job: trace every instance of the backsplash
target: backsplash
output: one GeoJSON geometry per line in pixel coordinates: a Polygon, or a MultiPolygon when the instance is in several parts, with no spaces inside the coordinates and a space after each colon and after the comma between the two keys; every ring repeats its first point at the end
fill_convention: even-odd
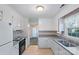
{"type": "Polygon", "coordinates": [[[21,30],[15,30],[17,31],[13,31],[13,40],[14,40],[18,37],[26,37],[23,31],[21,30]]]}

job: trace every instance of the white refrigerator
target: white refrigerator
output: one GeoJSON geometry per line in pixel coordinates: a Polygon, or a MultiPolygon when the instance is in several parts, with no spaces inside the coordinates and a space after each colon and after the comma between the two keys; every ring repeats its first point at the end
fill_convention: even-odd
{"type": "Polygon", "coordinates": [[[10,24],[6,21],[0,21],[0,55],[10,55],[11,54],[11,50],[13,45],[13,40],[12,42],[13,38],[12,40],[13,36],[12,32],[12,28],[11,24],[10,24]]]}

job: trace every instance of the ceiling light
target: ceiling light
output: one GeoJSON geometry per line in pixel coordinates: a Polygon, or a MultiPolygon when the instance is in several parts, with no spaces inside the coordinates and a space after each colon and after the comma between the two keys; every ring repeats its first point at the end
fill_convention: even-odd
{"type": "Polygon", "coordinates": [[[27,27],[30,27],[30,24],[28,24],[27,27]]]}
{"type": "Polygon", "coordinates": [[[42,6],[37,6],[36,9],[39,13],[40,12],[44,11],[44,7],[42,6]]]}

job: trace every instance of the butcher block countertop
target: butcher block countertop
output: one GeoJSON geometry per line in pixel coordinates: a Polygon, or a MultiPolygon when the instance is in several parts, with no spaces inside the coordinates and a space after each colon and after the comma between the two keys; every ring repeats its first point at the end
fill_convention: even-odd
{"type": "Polygon", "coordinates": [[[57,36],[57,31],[39,31],[39,37],[48,37],[57,36]]]}

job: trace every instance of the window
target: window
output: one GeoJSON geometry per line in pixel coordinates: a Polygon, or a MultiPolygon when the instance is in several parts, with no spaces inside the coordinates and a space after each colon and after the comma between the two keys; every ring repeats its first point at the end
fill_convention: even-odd
{"type": "Polygon", "coordinates": [[[65,33],[66,31],[69,36],[79,37],[79,12],[75,14],[65,18],[65,33]]]}

